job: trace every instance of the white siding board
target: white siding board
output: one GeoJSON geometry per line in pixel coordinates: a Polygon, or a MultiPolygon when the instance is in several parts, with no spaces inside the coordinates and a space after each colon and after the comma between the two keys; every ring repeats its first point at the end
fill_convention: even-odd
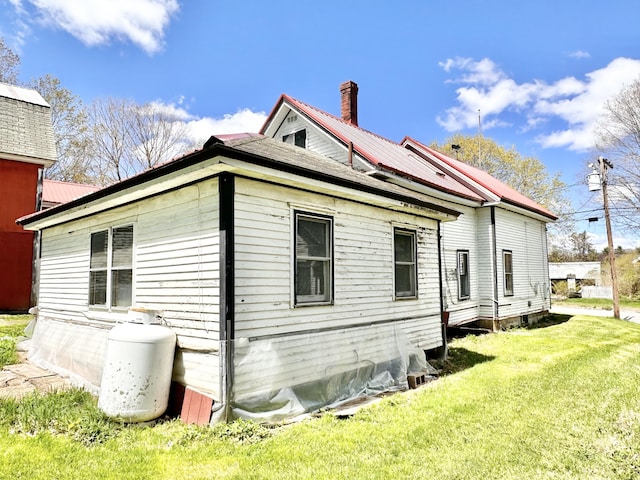
{"type": "Polygon", "coordinates": [[[522,215],[502,209],[496,209],[496,220],[498,263],[498,290],[500,302],[500,318],[508,318],[548,310],[547,296],[548,286],[548,274],[543,267],[546,263],[546,234],[543,223],[522,215]],[[511,250],[513,257],[513,274],[514,292],[513,296],[504,296],[504,273],[502,251],[511,250]]]}
{"type": "MultiPolygon", "coordinates": [[[[217,355],[205,354],[201,351],[219,352],[219,280],[218,195],[217,179],[204,182],[160,195],[97,215],[45,230],[43,234],[40,286],[40,305],[42,314],[50,318],[89,324],[96,323],[88,305],[89,246],[91,233],[114,226],[130,223],[134,224],[134,300],[136,305],[160,311],[168,325],[176,332],[180,347],[199,351],[176,359],[177,371],[185,368],[179,365],[185,358],[187,363],[186,377],[193,377],[198,387],[209,392],[218,392],[219,370],[217,355]]],[[[112,324],[122,317],[113,316],[112,324]]],[[[109,313],[102,313],[102,317],[109,318],[109,313]]]]}
{"type": "Polygon", "coordinates": [[[243,180],[236,183],[236,295],[236,336],[256,338],[293,332],[329,328],[336,328],[381,321],[395,321],[412,326],[412,333],[430,348],[441,345],[439,314],[436,231],[437,222],[310,193],[243,180]],[[334,304],[330,306],[314,306],[291,308],[292,278],[291,230],[293,222],[291,216],[294,209],[330,215],[334,221],[334,304]],[[393,301],[393,222],[403,226],[414,226],[418,233],[419,300],[393,301]],[[250,261],[240,253],[247,250],[245,235],[258,242],[251,251],[250,261]],[[416,316],[416,309],[427,314],[421,321],[402,319],[416,316]],[[268,253],[262,251],[262,243],[270,245],[268,253]],[[265,276],[271,279],[270,285],[263,282],[265,276]],[[266,233],[271,228],[277,232],[266,233]]]}
{"type": "Polygon", "coordinates": [[[327,156],[344,164],[348,163],[346,147],[341,146],[327,135],[318,130],[316,126],[311,124],[303,117],[293,112],[289,112],[285,119],[272,137],[278,140],[282,140],[283,136],[302,129],[306,129],[306,139],[307,141],[306,148],[314,152],[327,156]]]}

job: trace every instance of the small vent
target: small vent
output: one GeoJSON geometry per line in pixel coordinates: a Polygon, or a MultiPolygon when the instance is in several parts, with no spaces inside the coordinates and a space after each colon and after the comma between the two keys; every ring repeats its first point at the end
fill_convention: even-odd
{"type": "Polygon", "coordinates": [[[298,116],[296,115],[292,115],[287,118],[287,122],[290,123],[296,122],[298,120],[298,116]]]}

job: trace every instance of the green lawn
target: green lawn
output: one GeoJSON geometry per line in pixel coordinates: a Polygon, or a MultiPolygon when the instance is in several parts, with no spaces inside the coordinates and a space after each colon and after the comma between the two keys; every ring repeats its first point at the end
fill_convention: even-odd
{"type": "Polygon", "coordinates": [[[6,365],[14,364],[19,360],[16,352],[16,338],[22,336],[26,326],[33,317],[29,315],[0,315],[0,368],[6,365]]]}
{"type": "MultiPolygon", "coordinates": [[[[613,308],[613,304],[612,300],[599,298],[565,298],[567,299],[557,300],[555,299],[552,301],[553,305],[575,307],[612,310],[613,308]]],[[[619,303],[621,308],[638,311],[640,308],[640,301],[636,300],[629,300],[622,298],[619,303]]]]}
{"type": "Polygon", "coordinates": [[[20,403],[0,401],[0,478],[50,478],[135,479],[139,478],[330,479],[628,479],[640,477],[640,325],[612,319],[578,316],[566,321],[538,328],[523,329],[455,340],[450,344],[451,360],[444,366],[449,374],[419,389],[390,396],[345,421],[326,415],[289,426],[266,428],[246,422],[207,428],[185,426],[174,420],[149,427],[127,427],[110,424],[95,414],[95,400],[78,392],[31,398],[20,403]],[[29,421],[30,414],[40,420],[29,421]]]}

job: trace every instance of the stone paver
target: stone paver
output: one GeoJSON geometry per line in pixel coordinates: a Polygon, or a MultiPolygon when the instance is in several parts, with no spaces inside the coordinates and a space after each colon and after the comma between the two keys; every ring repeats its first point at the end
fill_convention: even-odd
{"type": "Polygon", "coordinates": [[[0,398],[14,398],[18,399],[31,392],[38,391],[45,393],[70,387],[70,383],[65,379],[55,374],[30,363],[29,362],[5,366],[0,372],[0,398]]]}

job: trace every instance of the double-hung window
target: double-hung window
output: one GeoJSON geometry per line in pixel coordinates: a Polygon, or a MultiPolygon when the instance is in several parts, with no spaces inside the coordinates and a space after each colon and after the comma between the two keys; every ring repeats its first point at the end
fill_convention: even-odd
{"type": "Polygon", "coordinates": [[[302,129],[290,134],[284,135],[282,138],[283,142],[295,145],[306,149],[306,129],[302,129]]]}
{"type": "Polygon", "coordinates": [[[333,249],[332,241],[333,235],[332,231],[333,223],[331,217],[299,212],[295,212],[295,305],[328,304],[332,303],[333,249]]]}
{"type": "Polygon", "coordinates": [[[469,262],[469,252],[465,250],[459,250],[457,253],[457,266],[458,288],[458,300],[465,300],[470,298],[470,285],[469,262]]]}
{"type": "Polygon", "coordinates": [[[89,304],[93,306],[114,307],[129,307],[132,302],[132,289],[133,225],[126,225],[92,233],[91,238],[89,286],[89,304]]]}
{"type": "Polygon", "coordinates": [[[512,252],[508,250],[503,250],[503,261],[504,283],[504,296],[514,296],[513,268],[513,259],[512,252]]]}
{"type": "Polygon", "coordinates": [[[417,281],[416,241],[416,232],[399,228],[394,228],[394,285],[396,298],[414,298],[418,295],[416,287],[417,281]]]}

